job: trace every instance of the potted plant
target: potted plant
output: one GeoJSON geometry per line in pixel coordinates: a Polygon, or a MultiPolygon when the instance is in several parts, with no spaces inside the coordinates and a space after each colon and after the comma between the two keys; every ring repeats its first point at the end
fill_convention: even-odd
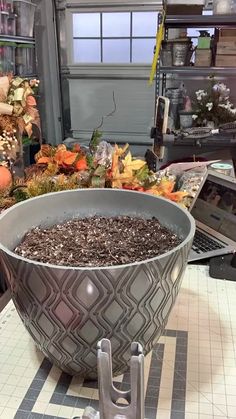
{"type": "Polygon", "coordinates": [[[194,124],[197,126],[210,126],[211,128],[215,128],[222,124],[235,121],[236,119],[236,109],[233,104],[230,100],[230,89],[224,84],[216,81],[212,75],[209,79],[209,85],[206,90],[202,89],[195,92],[195,98],[193,104],[193,108],[194,112],[193,116],[194,124]]]}

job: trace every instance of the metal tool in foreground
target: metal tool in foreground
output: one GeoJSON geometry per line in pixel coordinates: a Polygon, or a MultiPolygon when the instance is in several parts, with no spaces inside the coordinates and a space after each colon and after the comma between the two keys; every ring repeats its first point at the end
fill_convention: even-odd
{"type": "Polygon", "coordinates": [[[82,419],[144,419],[144,357],[142,348],[139,343],[133,342],[131,346],[130,377],[131,387],[129,391],[121,391],[116,388],[113,383],[112,370],[112,364],[111,345],[110,341],[106,339],[102,339],[98,344],[98,366],[99,388],[99,406],[100,414],[90,407],[85,409],[82,419]],[[117,404],[121,399],[126,401],[128,404],[117,404]]]}

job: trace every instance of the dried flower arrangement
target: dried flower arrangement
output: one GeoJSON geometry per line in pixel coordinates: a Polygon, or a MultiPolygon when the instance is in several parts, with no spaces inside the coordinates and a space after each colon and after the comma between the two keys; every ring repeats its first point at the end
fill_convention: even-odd
{"type": "MultiPolygon", "coordinates": [[[[102,140],[99,144],[92,143],[90,149],[84,149],[77,143],[72,150],[68,150],[65,145],[61,145],[54,147],[47,145],[42,145],[40,152],[36,154],[35,158],[36,164],[26,170],[26,177],[25,184],[16,182],[10,194],[14,198],[16,202],[47,193],[70,189],[83,188],[109,187],[139,191],[165,197],[173,201],[183,204],[183,198],[188,194],[184,191],[176,191],[176,183],[173,178],[154,173],[149,170],[146,161],[132,157],[128,143],[124,147],[114,146],[102,140]]],[[[4,200],[1,201],[0,208],[4,206],[4,200]]],[[[9,198],[9,193],[4,196],[9,198]]]]}
{"type": "MultiPolygon", "coordinates": [[[[12,174],[14,173],[13,166],[17,165],[21,166],[19,162],[23,159],[22,144],[21,138],[25,134],[28,138],[32,138],[33,134],[33,125],[38,126],[38,131],[40,134],[40,122],[39,113],[36,106],[36,101],[34,97],[38,87],[39,81],[35,79],[33,80],[23,79],[19,77],[14,77],[11,75],[0,76],[0,195],[1,193],[0,199],[1,201],[5,200],[4,190],[12,185],[12,174]]],[[[7,200],[9,204],[13,202],[12,198],[7,200]]]]}
{"type": "Polygon", "coordinates": [[[12,75],[8,75],[0,77],[0,127],[1,133],[4,129],[9,132],[18,131],[21,135],[26,134],[30,138],[32,135],[32,124],[37,125],[40,129],[40,122],[39,113],[36,107],[36,101],[34,96],[39,85],[39,81],[35,79],[31,80],[18,77],[12,77],[12,75]]]}
{"type": "Polygon", "coordinates": [[[206,126],[210,122],[216,127],[222,124],[235,121],[236,119],[236,109],[230,100],[230,89],[226,85],[222,83],[217,82],[213,76],[209,78],[209,87],[205,90],[200,90],[196,91],[195,96],[196,96],[193,105],[194,114],[193,116],[194,122],[196,126],[206,126]]]}

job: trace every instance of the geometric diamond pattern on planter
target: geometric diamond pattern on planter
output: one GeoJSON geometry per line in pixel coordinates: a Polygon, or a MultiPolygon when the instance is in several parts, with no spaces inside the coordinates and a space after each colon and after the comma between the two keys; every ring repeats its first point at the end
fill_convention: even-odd
{"type": "Polygon", "coordinates": [[[67,326],[73,318],[74,316],[73,309],[72,311],[64,301],[60,301],[59,303],[54,310],[54,313],[58,319],[64,326],[67,326]]]}
{"type": "Polygon", "coordinates": [[[0,216],[1,241],[0,246],[0,260],[11,288],[13,301],[24,324],[37,345],[45,355],[62,370],[72,375],[83,375],[88,378],[95,378],[97,374],[96,364],[97,342],[103,338],[111,339],[113,354],[113,373],[117,375],[127,372],[130,358],[130,343],[135,340],[143,346],[144,355],[150,351],[164,329],[178,292],[186,265],[195,230],[193,218],[172,202],[146,194],[128,191],[103,189],[83,189],[43,195],[16,205],[0,216]],[[176,228],[182,239],[182,243],[170,252],[149,260],[120,266],[97,268],[77,268],[49,265],[25,259],[13,253],[12,249],[17,245],[21,237],[34,226],[50,224],[79,216],[83,217],[100,213],[104,216],[127,215],[149,218],[156,216],[162,224],[176,228]]]}
{"type": "Polygon", "coordinates": [[[93,305],[99,297],[99,292],[97,288],[90,278],[86,276],[82,281],[76,290],[76,296],[81,303],[87,308],[91,307],[92,303],[93,305]]]}

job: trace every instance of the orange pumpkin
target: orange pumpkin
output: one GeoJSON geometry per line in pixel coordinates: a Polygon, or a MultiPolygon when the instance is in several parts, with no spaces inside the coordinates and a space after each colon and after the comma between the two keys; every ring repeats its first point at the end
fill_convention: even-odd
{"type": "Polygon", "coordinates": [[[11,186],[12,182],[12,177],[11,173],[6,167],[2,166],[0,166],[0,191],[2,191],[6,189],[11,186]]]}

